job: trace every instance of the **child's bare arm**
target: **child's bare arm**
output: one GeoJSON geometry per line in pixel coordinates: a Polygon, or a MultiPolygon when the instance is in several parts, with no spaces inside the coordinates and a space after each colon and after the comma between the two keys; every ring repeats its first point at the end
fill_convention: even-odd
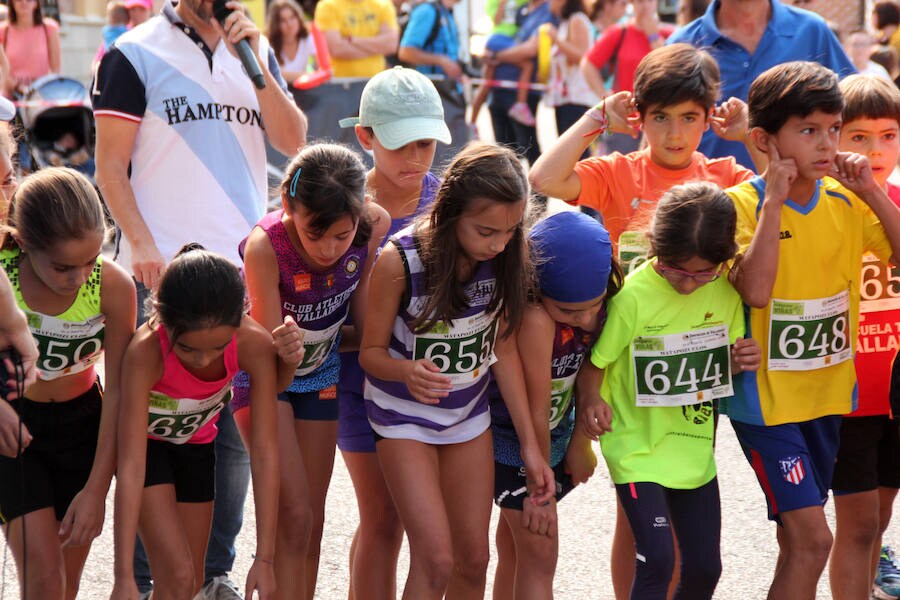
{"type": "Polygon", "coordinates": [[[533,187],[538,191],[549,196],[568,201],[578,198],[581,192],[581,182],[574,169],[583,152],[604,129],[602,120],[597,120],[605,115],[609,130],[623,132],[634,132],[634,122],[630,116],[633,111],[633,100],[630,92],[619,92],[603,100],[593,111],[589,111],[559,137],[553,145],[541,155],[530,170],[529,179],[533,187]]]}

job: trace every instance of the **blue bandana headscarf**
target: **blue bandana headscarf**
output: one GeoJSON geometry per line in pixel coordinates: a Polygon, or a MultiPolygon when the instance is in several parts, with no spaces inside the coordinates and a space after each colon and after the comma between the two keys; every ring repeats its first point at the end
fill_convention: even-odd
{"type": "Polygon", "coordinates": [[[558,302],[575,303],[584,302],[598,297],[605,293],[611,269],[612,249],[609,234],[602,224],[591,217],[579,212],[567,210],[550,216],[536,224],[528,234],[537,251],[538,262],[536,266],[541,294],[558,302]]]}

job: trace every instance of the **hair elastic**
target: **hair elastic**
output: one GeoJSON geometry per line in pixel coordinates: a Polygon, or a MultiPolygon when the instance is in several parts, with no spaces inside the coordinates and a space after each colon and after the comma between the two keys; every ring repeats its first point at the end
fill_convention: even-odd
{"type": "Polygon", "coordinates": [[[298,167],[293,176],[289,188],[289,193],[292,197],[296,197],[296,190],[300,174],[301,174],[301,169],[302,168],[298,167]]]}

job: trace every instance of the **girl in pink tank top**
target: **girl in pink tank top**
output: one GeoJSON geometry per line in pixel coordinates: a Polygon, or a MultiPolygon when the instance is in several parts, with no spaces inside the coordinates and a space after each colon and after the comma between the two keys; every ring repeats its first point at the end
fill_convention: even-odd
{"type": "Polygon", "coordinates": [[[239,369],[248,373],[252,381],[249,394],[253,417],[246,441],[250,454],[257,516],[257,552],[245,584],[248,598],[255,588],[261,597],[268,597],[276,585],[273,572],[278,481],[275,398],[276,382],[276,347],[270,334],[244,313],[244,286],[238,269],[225,258],[193,245],[186,246],[168,266],[156,292],[149,321],[138,329],[127,350],[123,363],[123,402],[120,408],[117,480],[115,504],[115,597],[137,596],[132,567],[135,533],[140,534],[153,569],[154,591],[164,596],[192,598],[204,582],[204,558],[212,520],[214,485],[214,442],[218,413],[232,397],[232,379],[239,369]]]}

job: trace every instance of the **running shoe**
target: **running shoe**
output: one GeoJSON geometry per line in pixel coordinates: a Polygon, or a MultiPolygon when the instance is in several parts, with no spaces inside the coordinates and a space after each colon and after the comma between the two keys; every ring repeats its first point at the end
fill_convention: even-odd
{"type": "Polygon", "coordinates": [[[230,580],[227,575],[216,576],[203,587],[199,596],[203,600],[244,600],[240,592],[235,583],[230,580]]]}
{"type": "Polygon", "coordinates": [[[525,102],[517,102],[508,110],[508,115],[514,120],[522,124],[530,127],[535,125],[536,122],[535,117],[530,108],[525,102]]]}
{"type": "Polygon", "coordinates": [[[879,600],[897,600],[900,596],[900,568],[896,565],[894,554],[892,550],[889,546],[882,546],[877,569],[877,573],[873,588],[873,597],[879,600]]]}

